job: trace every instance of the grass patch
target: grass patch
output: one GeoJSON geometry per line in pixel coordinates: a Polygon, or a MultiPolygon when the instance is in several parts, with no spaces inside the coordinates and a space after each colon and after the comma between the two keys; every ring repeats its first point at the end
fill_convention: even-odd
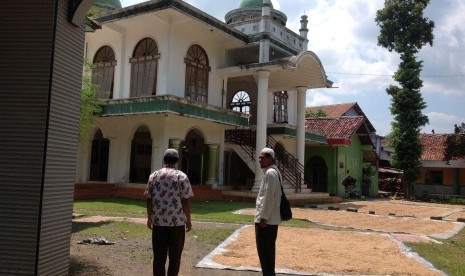
{"type": "Polygon", "coordinates": [[[123,217],[127,217],[146,218],[146,201],[142,200],[131,199],[117,198],[103,198],[105,199],[81,200],[75,200],[74,205],[73,212],[83,214],[87,216],[93,216],[97,215],[108,216],[123,217]]]}
{"type": "Polygon", "coordinates": [[[151,239],[151,233],[149,229],[144,225],[139,224],[132,222],[124,222],[109,221],[107,222],[90,223],[84,222],[73,222],[72,229],[73,233],[78,233],[83,236],[90,237],[104,237],[111,241],[117,239],[144,238],[151,239]]]}
{"type": "Polygon", "coordinates": [[[203,244],[210,245],[217,245],[224,241],[227,238],[236,230],[233,229],[193,229],[187,234],[195,237],[197,241],[203,244]]]}
{"type": "Polygon", "coordinates": [[[197,221],[223,222],[232,223],[253,223],[253,216],[249,215],[245,215],[235,214],[232,212],[242,209],[249,208],[253,208],[256,206],[252,203],[244,202],[222,201],[204,201],[200,202],[193,202],[191,205],[191,214],[192,220],[197,221]]]}
{"type": "MultiPolygon", "coordinates": [[[[76,200],[74,203],[74,212],[82,214],[86,216],[92,216],[99,215],[104,216],[146,218],[146,201],[142,200],[117,198],[108,198],[106,199],[82,200],[76,200]]],[[[255,208],[255,204],[250,202],[218,201],[195,201],[191,203],[191,217],[193,221],[219,222],[226,223],[252,224],[254,221],[254,215],[242,215],[232,213],[235,211],[248,208],[255,208]]],[[[282,224],[286,226],[309,227],[315,224],[307,221],[293,219],[282,224]]]]}
{"type": "Polygon", "coordinates": [[[445,240],[441,240],[442,244],[438,244],[432,243],[428,244],[420,243],[408,243],[406,244],[421,256],[429,261],[436,267],[444,271],[451,276],[458,276],[465,275],[465,229],[462,229],[462,231],[451,239],[445,240]]]}

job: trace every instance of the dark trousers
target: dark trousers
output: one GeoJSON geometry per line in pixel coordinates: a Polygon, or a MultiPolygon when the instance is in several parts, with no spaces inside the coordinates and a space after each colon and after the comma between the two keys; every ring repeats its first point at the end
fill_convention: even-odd
{"type": "Polygon", "coordinates": [[[276,242],[278,230],[278,225],[268,225],[265,227],[260,227],[260,224],[256,223],[255,226],[256,246],[262,270],[264,276],[275,276],[275,264],[276,246],[276,242]]]}
{"type": "Polygon", "coordinates": [[[153,276],[174,276],[178,275],[185,238],[185,226],[177,226],[173,227],[167,226],[154,226],[152,230],[152,247],[154,256],[153,265],[153,276]],[[165,265],[167,257],[169,258],[168,273],[166,275],[165,265]]]}

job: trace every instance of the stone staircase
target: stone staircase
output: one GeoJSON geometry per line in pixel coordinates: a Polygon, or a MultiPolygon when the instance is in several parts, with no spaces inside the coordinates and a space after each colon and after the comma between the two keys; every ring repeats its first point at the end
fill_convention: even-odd
{"type": "MultiPolygon", "coordinates": [[[[291,154],[281,147],[279,147],[277,142],[269,135],[267,138],[267,146],[268,146],[274,149],[277,157],[277,164],[283,176],[283,189],[286,195],[297,194],[309,194],[313,192],[305,185],[302,177],[304,169],[303,167],[291,154]]],[[[255,150],[254,146],[255,140],[255,132],[248,130],[230,130],[225,134],[226,142],[225,146],[229,149],[234,150],[236,153],[252,171],[255,171],[255,161],[254,156],[255,150]]]]}

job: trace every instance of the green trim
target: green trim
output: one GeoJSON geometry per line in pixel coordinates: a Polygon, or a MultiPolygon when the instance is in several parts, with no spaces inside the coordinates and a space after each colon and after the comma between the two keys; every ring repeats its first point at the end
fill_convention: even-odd
{"type": "MultiPolygon", "coordinates": [[[[270,135],[285,135],[293,137],[297,136],[296,135],[296,130],[292,128],[283,126],[281,127],[268,127],[267,130],[267,134],[270,135]]],[[[327,144],[327,138],[326,136],[313,133],[306,131],[305,134],[305,139],[313,142],[317,142],[323,144],[327,144]]]]}
{"type": "Polygon", "coordinates": [[[248,115],[206,104],[200,103],[182,98],[171,96],[156,96],[154,97],[139,98],[119,100],[111,100],[102,105],[102,112],[100,117],[104,117],[130,115],[151,114],[169,113],[184,116],[226,124],[236,126],[248,127],[248,115]]]}

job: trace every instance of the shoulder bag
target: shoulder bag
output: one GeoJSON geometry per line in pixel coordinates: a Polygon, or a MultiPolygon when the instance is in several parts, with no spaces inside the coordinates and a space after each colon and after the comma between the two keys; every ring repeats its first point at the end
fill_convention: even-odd
{"type": "Polygon", "coordinates": [[[287,221],[291,219],[292,219],[292,212],[291,208],[290,203],[287,198],[284,192],[282,184],[282,180],[281,175],[279,171],[277,171],[278,173],[282,193],[280,203],[280,210],[281,220],[283,221],[287,221]]]}

